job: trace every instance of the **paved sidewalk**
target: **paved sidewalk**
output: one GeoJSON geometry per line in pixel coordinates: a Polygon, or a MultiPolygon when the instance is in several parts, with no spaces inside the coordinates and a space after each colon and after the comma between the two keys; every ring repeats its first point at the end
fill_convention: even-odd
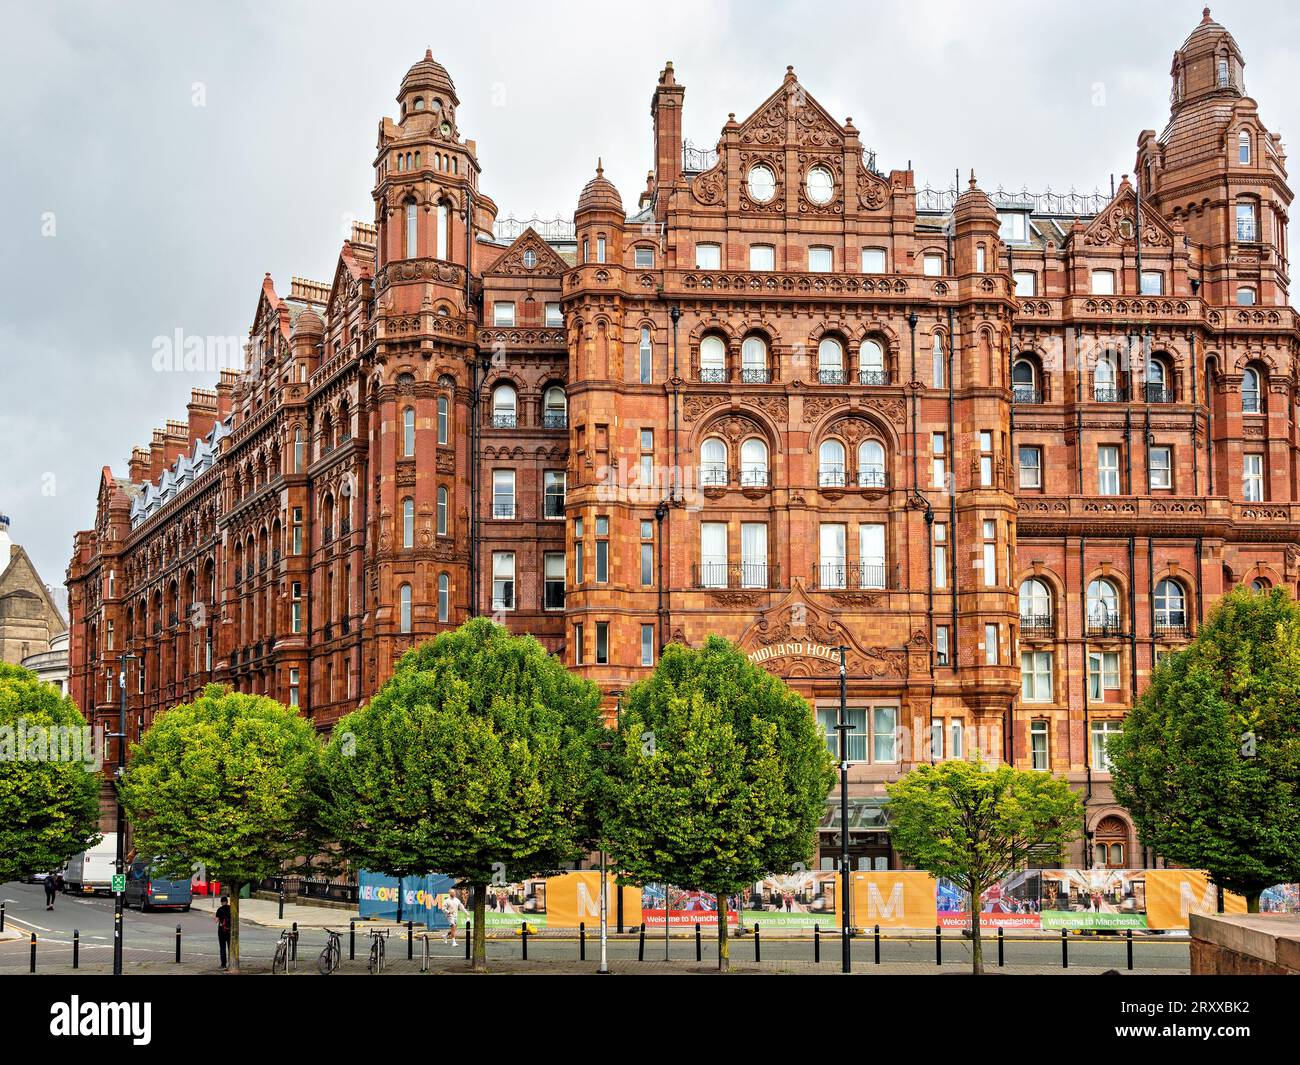
{"type": "MultiPolygon", "coordinates": [[[[357,919],[359,927],[367,923],[356,917],[355,911],[345,909],[307,905],[286,901],[284,907],[284,917],[280,918],[278,901],[250,898],[239,900],[240,919],[269,928],[290,928],[296,923],[299,928],[319,928],[348,929],[350,919],[357,919]]],[[[195,896],[192,905],[193,910],[214,913],[220,899],[207,896],[195,896]]],[[[391,921],[386,923],[396,928],[391,921]]]]}

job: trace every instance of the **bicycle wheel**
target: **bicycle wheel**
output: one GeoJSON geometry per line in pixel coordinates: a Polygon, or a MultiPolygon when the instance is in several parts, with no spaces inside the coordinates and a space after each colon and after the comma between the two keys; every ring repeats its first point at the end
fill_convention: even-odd
{"type": "Polygon", "coordinates": [[[372,975],[376,973],[379,963],[381,947],[379,939],[373,939],[368,964],[368,972],[372,975]]]}
{"type": "Polygon", "coordinates": [[[286,941],[282,940],[277,943],[273,960],[273,975],[278,969],[287,972],[287,946],[286,941]]]}
{"type": "Polygon", "coordinates": [[[332,946],[328,945],[322,950],[318,960],[318,971],[323,975],[328,975],[334,971],[333,952],[332,946]]]}

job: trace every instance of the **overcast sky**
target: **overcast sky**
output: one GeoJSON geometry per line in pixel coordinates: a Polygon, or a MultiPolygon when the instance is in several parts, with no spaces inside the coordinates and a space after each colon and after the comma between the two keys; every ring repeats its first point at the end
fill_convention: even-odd
{"type": "MultiPolygon", "coordinates": [[[[265,271],[285,294],[292,274],[330,281],[347,219],[373,217],[371,165],[380,115],[393,114],[400,77],[430,47],[457,84],[461,135],[478,140],[483,186],[505,216],[568,216],[599,155],[628,206],[634,206],[652,157],[649,103],[658,72],[669,58],[685,87],[684,135],[712,147],[730,110],[743,120],[778,84],[791,63],[805,88],[840,120],[850,115],[884,170],[913,163],[920,185],[950,186],[954,168],[975,169],[983,187],[1092,191],[1131,168],[1138,131],[1162,128],[1168,114],[1170,56],[1200,20],[1200,3],[929,2],[685,3],[342,3],[208,2],[200,4],[10,4],[0,32],[0,199],[6,248],[0,259],[0,508],[48,583],[62,583],[75,531],[92,525],[100,468],[124,474],[129,451],[169,417],[182,417],[191,386],[212,387],[214,375],[154,371],[154,337],[246,335],[265,271]]],[[[1213,16],[1233,32],[1247,59],[1246,83],[1268,127],[1288,138],[1300,128],[1300,11],[1294,3],[1214,3],[1213,16]]]]}

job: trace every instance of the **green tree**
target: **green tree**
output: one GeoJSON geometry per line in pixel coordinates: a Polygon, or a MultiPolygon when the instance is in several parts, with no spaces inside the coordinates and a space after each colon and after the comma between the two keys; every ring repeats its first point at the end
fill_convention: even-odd
{"type": "Polygon", "coordinates": [[[728,968],[727,899],[770,873],[784,871],[810,859],[815,849],[817,825],[834,778],[833,762],[807,702],[777,678],[753,664],[728,641],[712,635],[700,650],[669,645],[651,677],[633,686],[624,697],[611,763],[611,802],[605,829],[606,844],[623,881],[672,883],[716,893],[718,903],[719,969],[728,968]]]}
{"type": "Polygon", "coordinates": [[[179,705],[159,715],[138,744],[134,744],[119,789],[139,853],[161,856],[163,872],[187,877],[199,866],[230,890],[232,913],[230,967],[239,967],[239,897],[241,889],[279,871],[285,862],[316,852],[314,800],[322,746],[311,724],[293,710],[263,696],[237,693],[214,683],[192,703],[179,705]]]}
{"type": "Polygon", "coordinates": [[[100,779],[86,721],[70,699],[26,669],[0,662],[0,883],[60,867],[68,858],[97,842],[100,779]]]}
{"type": "Polygon", "coordinates": [[[1031,851],[1038,860],[1060,860],[1065,846],[1079,835],[1084,805],[1066,781],[1041,772],[1018,770],[1005,764],[992,769],[979,762],[954,760],[932,765],[921,764],[896,782],[887,786],[891,843],[904,862],[951,882],[970,896],[973,973],[983,973],[982,941],[979,917],[981,895],[1004,877],[1027,865],[1031,851]]]}
{"type": "Polygon", "coordinates": [[[397,877],[439,872],[473,887],[473,967],[485,968],[486,887],[495,880],[517,881],[554,872],[587,854],[594,835],[600,779],[600,693],[595,685],[573,676],[531,636],[514,636],[486,619],[475,619],[408,652],[370,703],[339,721],[326,752],[322,810],[326,829],[347,856],[366,868],[397,877]]]}
{"type": "Polygon", "coordinates": [[[1244,895],[1250,912],[1258,912],[1260,891],[1273,884],[1300,880],[1300,608],[1281,587],[1261,594],[1240,587],[1221,600],[1187,648],[1164,661],[1125,720],[1123,733],[1109,740],[1108,750],[1116,795],[1131,812],[1140,840],[1171,863],[1206,870],[1216,884],[1244,895]]]}

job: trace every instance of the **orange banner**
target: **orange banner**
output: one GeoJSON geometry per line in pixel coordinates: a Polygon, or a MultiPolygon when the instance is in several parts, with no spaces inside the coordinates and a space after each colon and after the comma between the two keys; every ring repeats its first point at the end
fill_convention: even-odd
{"type": "Polygon", "coordinates": [[[851,873],[852,926],[869,929],[879,924],[881,928],[933,928],[936,924],[936,881],[929,873],[909,871],[865,871],[851,873]]]}
{"type": "MultiPolygon", "coordinates": [[[[589,930],[598,925],[600,910],[600,872],[583,870],[546,879],[546,901],[547,923],[550,927],[576,928],[584,921],[589,930]]],[[[639,886],[622,887],[623,921],[625,926],[639,925],[642,919],[641,890],[639,886]]],[[[607,918],[611,927],[616,919],[619,887],[611,873],[607,883],[607,918]]]]}
{"type": "MultiPolygon", "coordinates": [[[[1203,871],[1174,869],[1152,870],[1145,871],[1145,894],[1148,929],[1187,929],[1189,924],[1189,913],[1212,914],[1217,912],[1217,888],[1203,871]]],[[[1224,912],[1234,914],[1246,912],[1246,903],[1242,896],[1225,891],[1224,912]]]]}

